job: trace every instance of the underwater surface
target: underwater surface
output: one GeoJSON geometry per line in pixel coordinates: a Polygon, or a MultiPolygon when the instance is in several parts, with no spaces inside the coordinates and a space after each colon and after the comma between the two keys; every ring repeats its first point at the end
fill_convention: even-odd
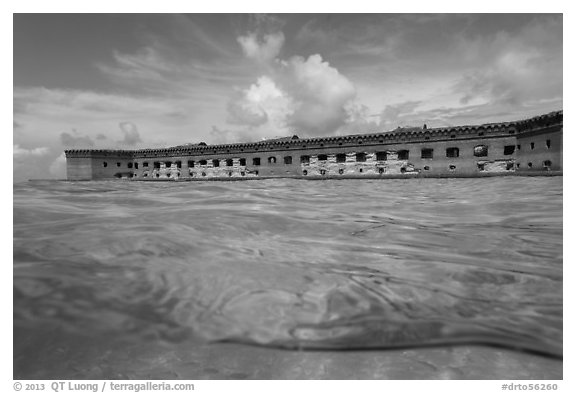
{"type": "Polygon", "coordinates": [[[13,260],[14,272],[14,379],[325,379],[562,379],[562,177],[501,177],[466,179],[331,180],[315,181],[284,179],[227,182],[35,181],[14,184],[13,260]]]}

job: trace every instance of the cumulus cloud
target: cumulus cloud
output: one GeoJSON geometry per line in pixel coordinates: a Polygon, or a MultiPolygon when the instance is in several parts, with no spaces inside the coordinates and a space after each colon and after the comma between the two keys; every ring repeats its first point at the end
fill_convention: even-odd
{"type": "Polygon", "coordinates": [[[285,40],[284,34],[281,32],[263,35],[263,37],[259,38],[257,33],[252,33],[238,37],[237,40],[241,47],[246,57],[262,62],[266,62],[275,59],[280,52],[285,40]]]}
{"type": "Polygon", "coordinates": [[[124,138],[120,142],[120,144],[129,146],[133,146],[141,142],[142,142],[141,138],[136,125],[130,122],[120,122],[119,126],[121,130],[124,134],[124,138]]]}
{"type": "Polygon", "coordinates": [[[318,53],[307,58],[296,56],[286,60],[277,60],[272,64],[268,74],[259,77],[256,83],[236,94],[228,103],[228,123],[250,127],[255,136],[268,137],[291,134],[298,132],[308,135],[324,135],[337,132],[339,128],[343,127],[354,121],[350,119],[351,114],[350,107],[356,96],[356,90],[352,82],[322,58],[318,53]]]}
{"type": "Polygon", "coordinates": [[[49,148],[45,147],[40,147],[29,149],[23,148],[18,145],[19,144],[15,144],[14,146],[13,144],[13,155],[15,158],[24,157],[37,156],[41,156],[46,154],[49,152],[49,148]]]}

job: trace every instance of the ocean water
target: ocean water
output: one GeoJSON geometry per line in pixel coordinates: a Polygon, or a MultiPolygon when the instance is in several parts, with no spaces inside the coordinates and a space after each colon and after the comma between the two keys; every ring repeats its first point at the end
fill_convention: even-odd
{"type": "Polygon", "coordinates": [[[34,181],[14,184],[13,260],[14,272],[14,378],[43,378],[157,378],[214,379],[321,378],[562,378],[562,177],[501,177],[473,179],[345,180],[312,181],[289,179],[229,182],[147,182],[113,181],[90,182],[34,181]],[[504,362],[509,374],[500,375],[493,364],[504,362]],[[475,375],[469,367],[486,371],[475,375]]]}

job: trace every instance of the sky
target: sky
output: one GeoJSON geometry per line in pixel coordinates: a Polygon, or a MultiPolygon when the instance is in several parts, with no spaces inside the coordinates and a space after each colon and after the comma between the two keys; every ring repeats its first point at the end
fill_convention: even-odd
{"type": "Polygon", "coordinates": [[[173,146],[188,143],[227,143],[252,141],[297,134],[300,138],[388,131],[404,125],[436,127],[516,120],[563,109],[563,18],[561,14],[107,14],[13,14],[13,181],[41,178],[65,178],[65,149],[78,148],[136,149],[173,146]]]}

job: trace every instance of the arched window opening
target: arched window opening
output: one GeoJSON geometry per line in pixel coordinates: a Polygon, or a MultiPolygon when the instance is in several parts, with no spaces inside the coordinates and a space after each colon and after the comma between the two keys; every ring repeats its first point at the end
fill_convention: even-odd
{"type": "Polygon", "coordinates": [[[148,162],[143,162],[143,167],[148,167],[149,163],[148,165],[148,162]]]}
{"type": "Polygon", "coordinates": [[[230,167],[233,166],[233,159],[226,159],[226,166],[230,167]]]}
{"type": "Polygon", "coordinates": [[[253,157],[253,165],[258,166],[261,164],[261,159],[259,157],[255,157],[254,159],[253,157]]]}
{"type": "Polygon", "coordinates": [[[284,159],[284,163],[287,165],[291,165],[292,163],[292,156],[285,156],[284,159]]]}
{"type": "Polygon", "coordinates": [[[362,152],[360,153],[356,153],[356,161],[359,162],[365,162],[366,160],[366,154],[362,152]]]}
{"type": "Polygon", "coordinates": [[[488,146],[484,145],[479,145],[474,147],[473,153],[475,157],[484,157],[488,155],[488,146]]]}
{"type": "Polygon", "coordinates": [[[117,162],[117,167],[120,167],[121,165],[121,163],[119,162],[117,162]]]}
{"type": "Polygon", "coordinates": [[[268,157],[268,163],[271,164],[275,164],[276,162],[276,157],[272,156],[268,157]]]}
{"type": "Polygon", "coordinates": [[[129,169],[133,168],[133,163],[129,162],[127,165],[127,166],[129,169]]]}
{"type": "Polygon", "coordinates": [[[340,153],[338,154],[336,154],[336,162],[339,163],[345,163],[346,161],[346,154],[340,153]]]}
{"type": "Polygon", "coordinates": [[[134,165],[135,169],[139,169],[139,164],[138,163],[134,163],[134,165]]]}
{"type": "Polygon", "coordinates": [[[244,158],[240,158],[239,161],[239,165],[242,166],[246,166],[246,159],[244,158]]]}
{"type": "Polygon", "coordinates": [[[549,139],[547,140],[546,141],[546,145],[548,149],[551,147],[551,140],[549,139]]]}
{"type": "Polygon", "coordinates": [[[213,167],[219,167],[220,165],[220,161],[217,159],[213,159],[212,161],[213,167]]]}
{"type": "Polygon", "coordinates": [[[306,155],[304,155],[300,157],[300,162],[303,164],[309,164],[310,160],[310,156],[306,155]]]}
{"type": "Polygon", "coordinates": [[[167,168],[171,168],[172,164],[172,162],[170,161],[166,161],[165,163],[165,167],[167,168]]]}
{"type": "Polygon", "coordinates": [[[108,166],[107,162],[103,162],[103,167],[107,167],[108,166]]]}
{"type": "Polygon", "coordinates": [[[376,152],[376,160],[379,161],[386,161],[387,159],[387,153],[385,152],[376,152]]]}

